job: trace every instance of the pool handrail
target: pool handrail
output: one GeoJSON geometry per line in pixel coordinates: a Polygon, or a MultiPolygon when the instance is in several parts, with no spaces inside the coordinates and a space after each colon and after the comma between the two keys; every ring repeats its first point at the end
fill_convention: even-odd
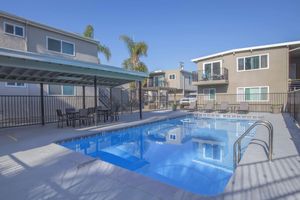
{"type": "Polygon", "coordinates": [[[265,120],[261,120],[257,121],[248,128],[235,142],[233,146],[233,156],[234,168],[236,168],[241,159],[241,142],[244,137],[248,134],[249,134],[252,129],[260,125],[266,127],[268,130],[269,141],[268,150],[268,160],[270,161],[272,160],[273,148],[273,126],[269,121],[265,120]],[[238,151],[237,153],[236,152],[236,147],[238,144],[238,151]],[[238,153],[238,155],[236,155],[236,154],[238,153]]]}

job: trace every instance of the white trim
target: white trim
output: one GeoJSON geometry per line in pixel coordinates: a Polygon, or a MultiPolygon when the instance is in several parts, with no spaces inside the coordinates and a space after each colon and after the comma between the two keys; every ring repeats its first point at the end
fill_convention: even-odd
{"type": "Polygon", "coordinates": [[[251,71],[264,70],[269,69],[270,64],[269,61],[269,57],[270,57],[269,53],[266,53],[262,54],[258,54],[246,56],[237,57],[236,60],[236,68],[237,72],[244,72],[251,71]],[[256,57],[257,55],[259,58],[259,68],[257,69],[252,69],[246,70],[245,67],[246,67],[245,64],[245,59],[248,58],[252,57],[256,57]],[[267,55],[267,67],[265,68],[261,68],[261,57],[267,55]],[[238,60],[240,59],[243,58],[244,60],[244,70],[239,70],[238,67],[238,60]]]}
{"type": "Polygon", "coordinates": [[[23,83],[25,85],[21,86],[17,86],[16,83],[21,83],[23,82],[13,82],[13,81],[10,83],[15,83],[15,85],[10,85],[6,84],[9,82],[5,82],[5,87],[19,88],[26,88],[27,86],[27,84],[25,83],[23,83]]]}
{"type": "Polygon", "coordinates": [[[249,47],[243,48],[233,49],[217,53],[206,56],[196,58],[191,60],[193,62],[199,62],[199,61],[215,57],[220,56],[227,55],[225,54],[235,53],[243,51],[249,51],[263,49],[279,47],[283,46],[298,45],[300,44],[300,41],[293,41],[291,42],[277,43],[275,44],[265,45],[249,47]]]}
{"type": "Polygon", "coordinates": [[[20,25],[15,24],[8,22],[4,21],[3,26],[3,31],[5,34],[21,38],[24,38],[25,36],[25,27],[20,25]],[[17,35],[16,35],[15,31],[15,27],[18,27],[23,29],[23,36],[17,35]],[[6,32],[5,26],[7,25],[5,24],[13,26],[13,32],[14,32],[13,34],[6,32]]]}
{"type": "Polygon", "coordinates": [[[48,84],[47,88],[47,92],[48,96],[77,96],[76,93],[76,86],[72,85],[68,85],[62,84],[64,85],[54,84],[48,84]],[[61,94],[50,94],[49,91],[49,87],[50,85],[54,85],[62,87],[61,88],[61,94]],[[72,95],[64,95],[63,92],[63,86],[73,86],[74,88],[74,94],[72,95]]]}
{"type": "Polygon", "coordinates": [[[202,143],[203,151],[203,158],[209,160],[217,161],[222,162],[223,158],[223,151],[222,146],[217,143],[202,143]],[[214,156],[213,152],[212,155],[211,157],[207,157],[206,155],[206,151],[205,144],[210,145],[212,146],[211,149],[212,147],[212,152],[214,148],[213,148],[213,145],[217,145],[220,146],[220,159],[217,159],[213,158],[213,154],[214,156]]]}
{"type": "Polygon", "coordinates": [[[269,94],[270,94],[269,90],[269,86],[249,86],[245,87],[237,87],[237,94],[236,92],[237,96],[237,102],[268,102],[269,100],[269,94]],[[253,88],[259,88],[259,93],[257,93],[261,95],[261,88],[267,88],[267,100],[246,100],[245,98],[245,89],[250,89],[253,88]],[[244,91],[243,90],[243,100],[240,100],[239,98],[242,94],[240,94],[238,92],[239,89],[243,89],[244,91]]]}
{"type": "Polygon", "coordinates": [[[60,39],[49,36],[46,36],[46,47],[47,51],[48,51],[60,54],[70,56],[74,56],[75,58],[76,54],[75,51],[76,53],[75,43],[60,39]],[[48,49],[48,39],[56,40],[60,42],[61,45],[60,52],[51,50],[48,49]],[[63,53],[63,42],[68,43],[73,45],[73,54],[71,54],[63,53]]]}
{"type": "Polygon", "coordinates": [[[168,78],[170,79],[168,80],[176,80],[176,74],[169,74],[168,78]],[[174,75],[174,78],[172,79],[169,77],[172,76],[174,75]]]}

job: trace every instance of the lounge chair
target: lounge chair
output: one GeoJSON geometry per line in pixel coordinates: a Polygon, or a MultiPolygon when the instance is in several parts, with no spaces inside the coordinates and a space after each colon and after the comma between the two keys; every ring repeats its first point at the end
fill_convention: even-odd
{"type": "Polygon", "coordinates": [[[203,111],[206,112],[213,112],[214,110],[214,103],[213,102],[209,102],[204,106],[203,111]]]}
{"type": "Polygon", "coordinates": [[[249,111],[249,104],[246,102],[241,102],[239,106],[238,106],[236,110],[238,114],[239,113],[248,113],[249,111]]]}
{"type": "Polygon", "coordinates": [[[219,110],[220,113],[224,113],[229,111],[229,106],[228,102],[221,102],[219,110]]]}

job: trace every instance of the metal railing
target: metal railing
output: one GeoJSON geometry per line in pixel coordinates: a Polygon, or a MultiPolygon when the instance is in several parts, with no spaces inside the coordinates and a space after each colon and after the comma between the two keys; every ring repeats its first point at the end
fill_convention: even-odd
{"type": "Polygon", "coordinates": [[[203,81],[220,80],[228,80],[228,69],[226,68],[221,68],[219,72],[208,72],[204,70],[194,71],[192,73],[192,81],[194,82],[203,81]]]}
{"type": "Polygon", "coordinates": [[[235,169],[241,159],[241,142],[244,137],[248,134],[249,134],[251,130],[257,126],[262,125],[260,126],[265,126],[268,130],[269,141],[267,142],[269,143],[267,147],[268,147],[268,160],[270,161],[272,160],[273,148],[273,128],[272,124],[268,121],[264,120],[261,120],[257,121],[248,128],[235,142],[233,146],[233,157],[234,167],[235,169]],[[237,154],[236,151],[236,149],[237,150],[237,154]],[[237,149],[238,148],[238,151],[237,149]]]}
{"type": "Polygon", "coordinates": [[[298,90],[292,91],[288,93],[287,108],[287,110],[290,114],[293,119],[299,123],[300,123],[300,89],[298,90]]]}

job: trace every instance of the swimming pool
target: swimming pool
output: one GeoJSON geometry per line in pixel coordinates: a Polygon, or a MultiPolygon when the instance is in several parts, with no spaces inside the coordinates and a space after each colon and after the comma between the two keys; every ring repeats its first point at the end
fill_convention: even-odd
{"type": "MultiPolygon", "coordinates": [[[[135,172],[167,184],[192,192],[203,195],[216,195],[224,191],[226,185],[233,173],[233,143],[255,121],[245,120],[222,119],[214,118],[198,118],[192,115],[171,119],[113,131],[100,133],[96,135],[73,140],[64,141],[59,144],[73,150],[102,160],[135,172]]],[[[255,133],[254,131],[242,141],[242,150],[244,151],[255,133]]]]}

